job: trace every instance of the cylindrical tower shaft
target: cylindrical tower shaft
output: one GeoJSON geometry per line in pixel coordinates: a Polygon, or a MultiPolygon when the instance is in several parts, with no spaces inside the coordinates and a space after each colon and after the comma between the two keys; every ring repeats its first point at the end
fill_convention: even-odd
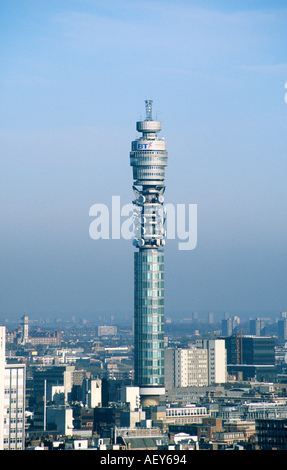
{"type": "Polygon", "coordinates": [[[164,395],[165,391],[164,386],[164,258],[163,247],[165,243],[163,196],[165,188],[165,168],[167,164],[166,140],[158,138],[157,134],[161,129],[161,122],[152,120],[152,100],[147,100],[146,105],[146,119],[137,123],[137,130],[143,134],[136,140],[132,142],[132,148],[130,154],[130,163],[133,168],[134,192],[136,197],[134,201],[134,245],[138,250],[134,255],[134,320],[135,384],[140,387],[140,393],[143,404],[154,404],[159,402],[159,397],[164,395]]]}

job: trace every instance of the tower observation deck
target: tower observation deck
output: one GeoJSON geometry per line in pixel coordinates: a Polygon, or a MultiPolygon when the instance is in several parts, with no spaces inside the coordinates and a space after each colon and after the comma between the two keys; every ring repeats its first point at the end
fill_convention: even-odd
{"type": "Polygon", "coordinates": [[[163,249],[165,242],[163,195],[165,188],[165,169],[168,157],[166,150],[166,143],[163,138],[159,138],[157,134],[161,129],[161,122],[152,120],[152,100],[146,100],[146,119],[136,123],[136,129],[142,135],[131,144],[130,163],[133,169],[133,187],[135,198],[133,202],[134,232],[134,238],[133,243],[137,250],[134,254],[134,323],[135,383],[140,389],[141,400],[143,405],[153,405],[160,402],[160,398],[165,396],[164,379],[164,253],[163,249]]]}

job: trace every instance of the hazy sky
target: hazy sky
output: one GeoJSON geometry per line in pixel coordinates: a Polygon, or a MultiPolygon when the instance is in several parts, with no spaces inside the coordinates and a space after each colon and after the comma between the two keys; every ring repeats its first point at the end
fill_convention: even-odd
{"type": "Polygon", "coordinates": [[[154,117],[162,121],[162,136],[166,138],[169,162],[166,172],[165,202],[198,205],[198,242],[195,250],[178,251],[178,240],[168,240],[165,250],[166,315],[185,315],[192,312],[249,312],[255,315],[280,312],[287,309],[287,183],[287,145],[286,140],[287,104],[285,100],[287,76],[287,7],[285,1],[226,1],[158,0],[139,2],[128,0],[2,0],[0,5],[1,105],[0,121],[1,171],[0,317],[17,318],[25,313],[31,316],[79,316],[120,314],[129,317],[133,310],[133,246],[128,240],[92,240],[89,235],[90,207],[99,202],[111,207],[112,196],[120,196],[123,205],[133,200],[132,171],[129,165],[130,142],[136,138],[135,122],[145,116],[144,99],[154,99],[154,117]]]}

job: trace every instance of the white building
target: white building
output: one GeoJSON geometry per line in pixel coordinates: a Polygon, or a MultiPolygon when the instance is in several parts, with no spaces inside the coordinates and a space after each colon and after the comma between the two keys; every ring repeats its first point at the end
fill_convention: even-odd
{"type": "Polygon", "coordinates": [[[196,345],[188,348],[167,348],[165,351],[165,385],[166,389],[178,387],[205,386],[215,384],[225,383],[227,379],[227,357],[224,340],[217,339],[215,340],[201,340],[197,341],[196,345]]]}
{"type": "Polygon", "coordinates": [[[215,340],[203,340],[203,348],[208,351],[208,381],[209,385],[214,384],[218,384],[227,382],[227,353],[225,347],[225,340],[221,339],[217,339],[215,340]]]}
{"type": "Polygon", "coordinates": [[[6,364],[5,368],[4,397],[4,450],[24,450],[25,446],[25,396],[26,374],[26,366],[23,364],[6,364]]]}
{"type": "Polygon", "coordinates": [[[101,379],[85,379],[83,382],[83,401],[89,408],[101,407],[102,403],[102,383],[101,379]]]}
{"type": "Polygon", "coordinates": [[[165,350],[165,388],[198,386],[204,386],[208,385],[208,354],[206,349],[199,349],[195,347],[189,348],[169,348],[165,350]]]}
{"type": "Polygon", "coordinates": [[[130,411],[134,411],[140,407],[140,391],[139,387],[129,386],[123,386],[121,389],[121,402],[124,403],[129,404],[130,410],[130,411]]]}
{"type": "Polygon", "coordinates": [[[202,406],[198,406],[191,404],[184,407],[166,407],[166,415],[167,421],[172,422],[176,424],[186,424],[190,423],[201,422],[202,418],[210,416],[208,411],[206,407],[202,406]]]}
{"type": "Polygon", "coordinates": [[[24,364],[6,364],[5,357],[5,337],[6,331],[5,327],[0,327],[0,450],[24,450],[25,446],[25,396],[26,374],[26,368],[24,364]]]}

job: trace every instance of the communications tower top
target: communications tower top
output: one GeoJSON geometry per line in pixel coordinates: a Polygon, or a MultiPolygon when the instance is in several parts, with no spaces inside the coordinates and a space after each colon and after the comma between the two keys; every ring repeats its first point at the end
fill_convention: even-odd
{"type": "Polygon", "coordinates": [[[153,100],[145,100],[146,113],[146,117],[145,120],[136,123],[136,127],[138,132],[142,132],[145,138],[154,139],[156,138],[156,133],[161,131],[161,123],[162,122],[153,120],[152,115],[152,106],[153,100]]]}
{"type": "Polygon", "coordinates": [[[152,106],[153,100],[145,100],[146,110],[146,121],[150,121],[154,120],[152,118],[152,106]]]}

